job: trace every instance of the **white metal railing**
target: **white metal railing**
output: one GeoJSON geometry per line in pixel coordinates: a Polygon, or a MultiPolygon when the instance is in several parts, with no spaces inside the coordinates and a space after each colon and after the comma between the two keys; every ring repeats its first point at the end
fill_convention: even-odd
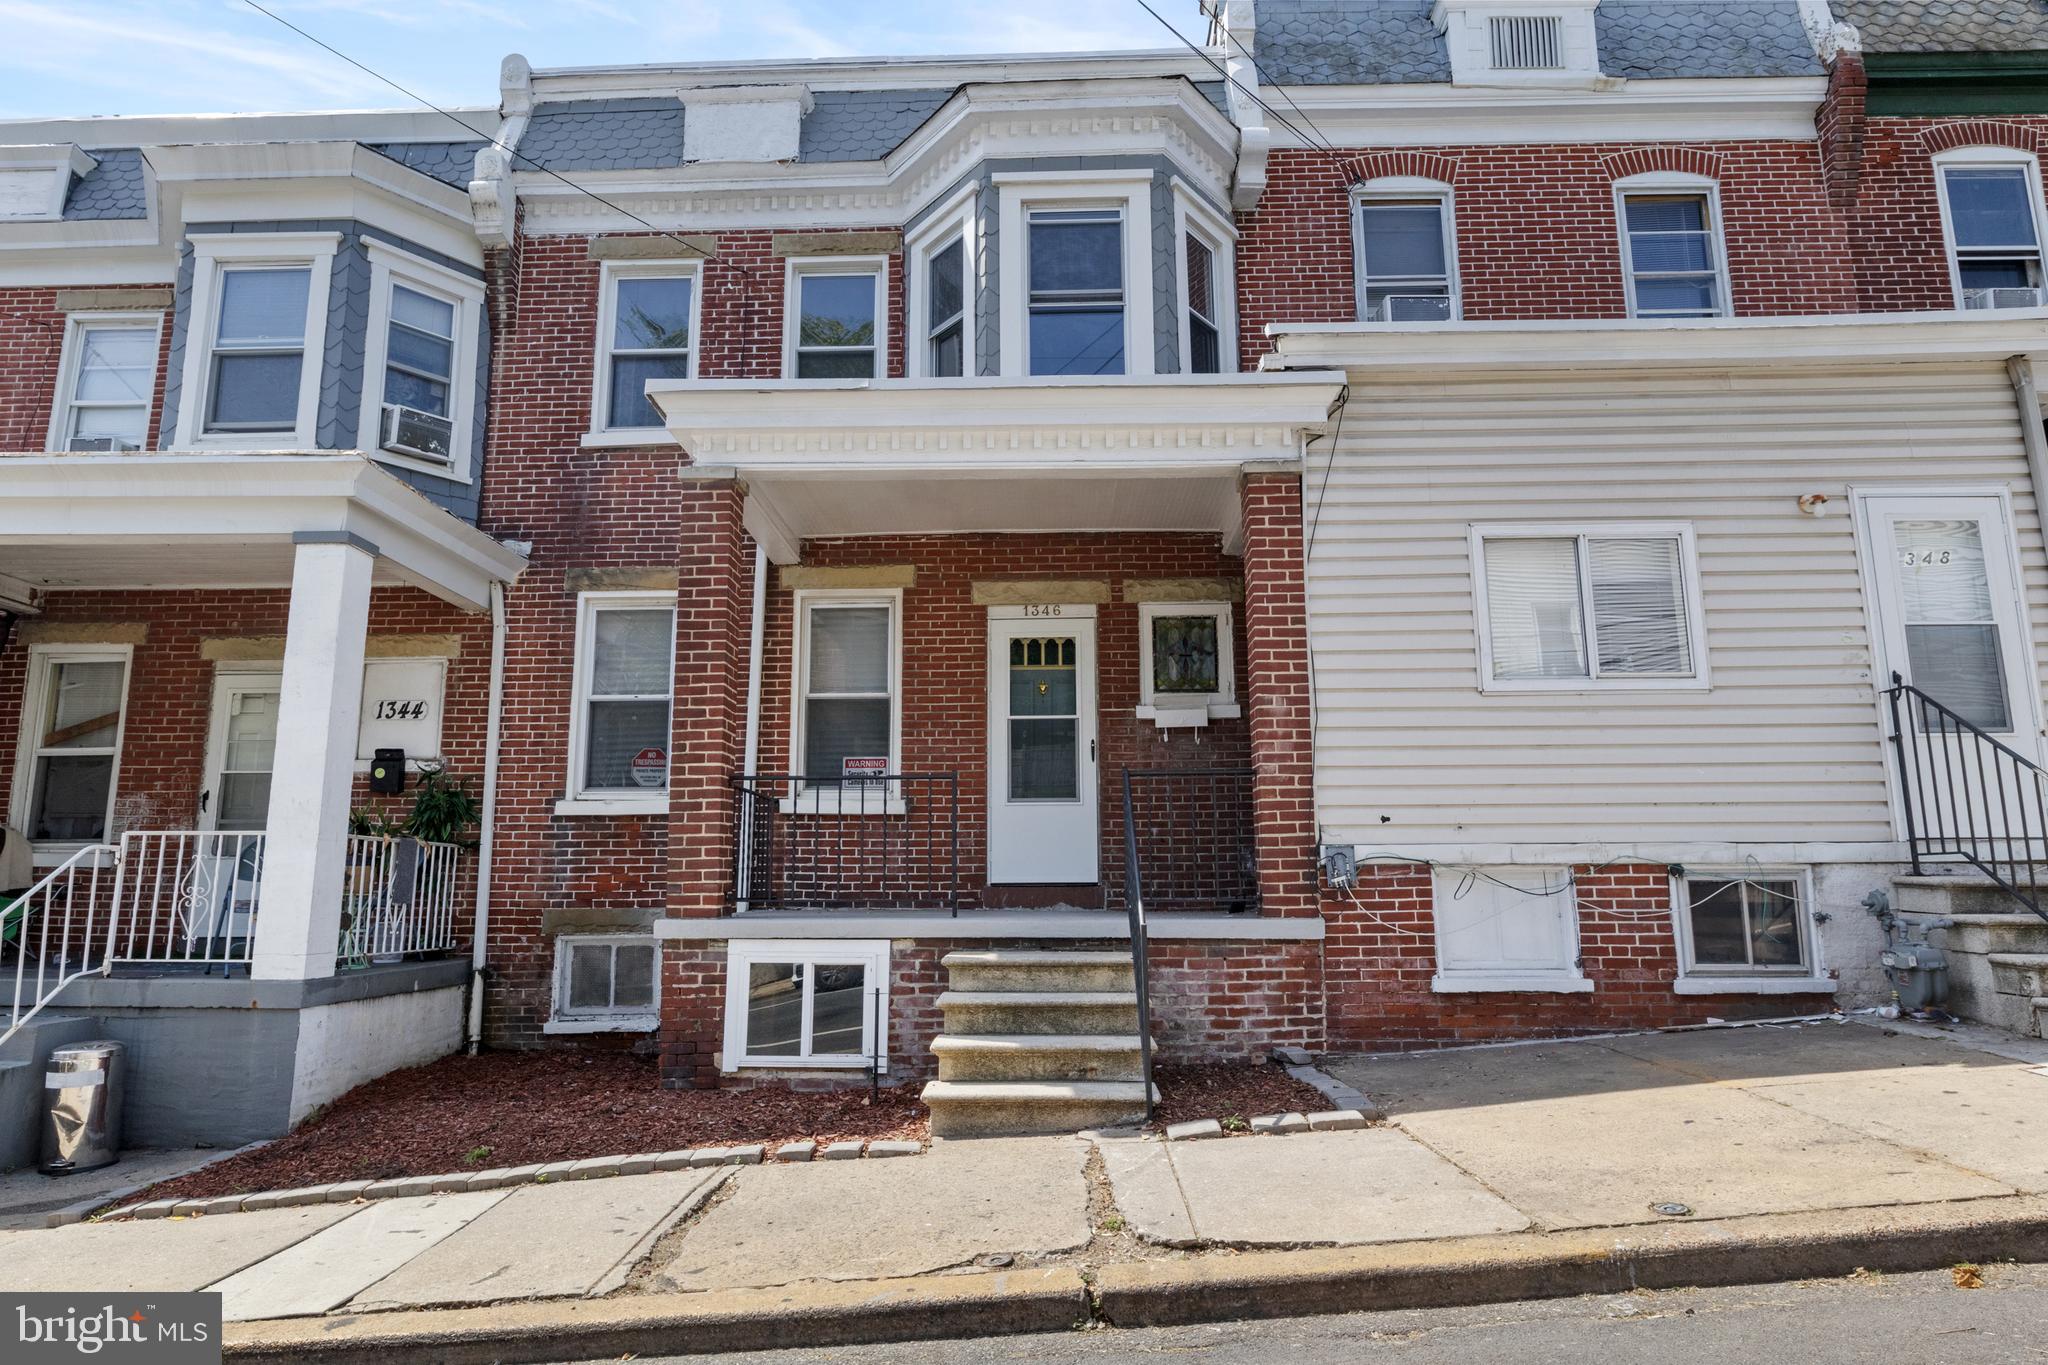
{"type": "Polygon", "coordinates": [[[0,1043],[4,1043],[66,985],[89,972],[105,970],[103,945],[95,941],[95,933],[104,938],[100,891],[106,862],[116,851],[112,845],[93,844],[81,849],[0,909],[0,952],[12,956],[12,997],[0,1043]]]}
{"type": "Polygon", "coordinates": [[[448,950],[454,946],[454,923],[461,850],[458,845],[373,835],[352,835],[349,840],[345,887],[341,960],[346,964],[448,950]]]}
{"type": "Polygon", "coordinates": [[[118,848],[109,963],[247,964],[251,959],[266,837],[262,831],[133,831],[123,834],[118,848]]]}

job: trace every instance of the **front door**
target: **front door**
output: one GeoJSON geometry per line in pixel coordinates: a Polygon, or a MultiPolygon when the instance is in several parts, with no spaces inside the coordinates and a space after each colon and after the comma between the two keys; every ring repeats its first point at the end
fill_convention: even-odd
{"type": "Polygon", "coordinates": [[[1945,709],[1899,706],[1899,717],[1909,737],[1904,799],[1913,800],[1922,836],[2005,835],[2000,810],[2020,811],[2019,793],[1999,790],[2015,776],[1987,771],[1976,781],[1981,763],[1965,725],[1980,730],[2026,759],[2039,763],[2042,751],[2038,696],[2024,622],[2015,541],[2004,501],[1993,494],[1866,494],[1858,499],[1862,533],[1868,538],[1875,582],[1877,686],[1882,690],[1896,673],[1945,709]]]}
{"type": "Polygon", "coordinates": [[[1099,874],[1095,693],[1095,624],[1093,607],[1055,604],[991,610],[989,668],[990,730],[989,879],[992,884],[1094,884],[1099,874]]]}
{"type": "Polygon", "coordinates": [[[209,957],[228,953],[248,938],[261,875],[262,832],[267,821],[282,681],[276,673],[236,673],[217,676],[198,824],[201,834],[183,875],[189,880],[180,897],[184,915],[184,950],[190,957],[209,957]]]}

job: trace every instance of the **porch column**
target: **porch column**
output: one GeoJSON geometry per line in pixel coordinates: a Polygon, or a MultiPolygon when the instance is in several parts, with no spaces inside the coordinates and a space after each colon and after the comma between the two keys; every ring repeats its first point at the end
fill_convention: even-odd
{"type": "Polygon", "coordinates": [[[348,817],[353,781],[371,581],[378,548],[350,532],[302,532],[296,537],[272,783],[251,971],[255,978],[299,980],[331,976],[335,973],[343,899],[348,817]]]}
{"type": "Polygon", "coordinates": [[[1290,462],[1282,467],[1247,465],[1241,482],[1241,512],[1244,536],[1244,605],[1255,838],[1263,915],[1308,916],[1318,913],[1310,685],[1308,660],[1301,485],[1299,470],[1290,462]]]}

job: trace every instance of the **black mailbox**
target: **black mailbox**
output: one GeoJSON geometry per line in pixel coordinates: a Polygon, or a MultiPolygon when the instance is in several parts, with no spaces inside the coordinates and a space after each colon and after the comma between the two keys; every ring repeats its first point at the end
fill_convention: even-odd
{"type": "Polygon", "coordinates": [[[369,788],[371,792],[381,794],[397,794],[405,791],[405,750],[397,748],[380,748],[375,750],[369,774],[369,788]]]}

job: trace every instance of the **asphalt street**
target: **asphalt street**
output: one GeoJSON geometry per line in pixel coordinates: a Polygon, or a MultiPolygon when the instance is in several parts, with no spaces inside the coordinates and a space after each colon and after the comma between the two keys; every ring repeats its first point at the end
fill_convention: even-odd
{"type": "MultiPolygon", "coordinates": [[[[1984,1288],[1960,1289],[1950,1271],[1708,1290],[1665,1291],[1453,1309],[1359,1314],[1142,1330],[1096,1329],[1071,1333],[760,1353],[724,1358],[756,1365],[982,1365],[992,1362],[1086,1362],[1155,1357],[1176,1361],[1321,1365],[1375,1358],[1404,1365],[1619,1365],[1624,1362],[1771,1362],[1786,1365],[1892,1365],[1909,1360],[1960,1360],[1975,1365],[2040,1365],[2048,1360],[2048,1266],[1989,1266],[1982,1270],[1984,1288]]],[[[690,1356],[665,1358],[675,1363],[715,1358],[690,1356]]]]}

